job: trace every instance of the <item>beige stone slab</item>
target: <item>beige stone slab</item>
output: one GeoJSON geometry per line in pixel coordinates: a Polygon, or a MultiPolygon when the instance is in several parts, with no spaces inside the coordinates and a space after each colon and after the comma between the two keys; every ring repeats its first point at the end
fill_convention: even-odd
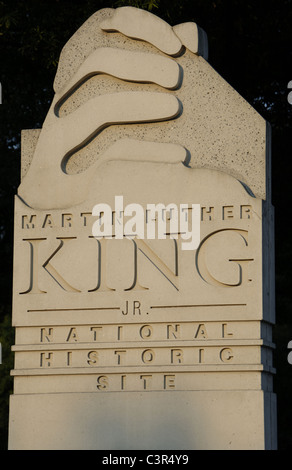
{"type": "MultiPolygon", "coordinates": [[[[250,273],[259,283],[261,278],[261,201],[250,197],[238,182],[224,174],[205,170],[197,170],[197,173],[189,173],[187,168],[170,165],[163,169],[150,164],[144,165],[143,180],[135,178],[140,165],[124,161],[123,165],[112,164],[108,162],[106,170],[112,174],[114,170],[120,176],[114,189],[119,194],[124,194],[124,204],[134,201],[144,206],[148,203],[154,203],[161,198],[161,202],[165,204],[179,197],[178,204],[186,201],[195,202],[208,207],[218,205],[218,213],[223,212],[223,207],[230,212],[227,219],[221,218],[214,228],[214,242],[207,240],[209,269],[214,270],[213,278],[219,276],[216,272],[216,266],[211,259],[215,256],[223,256],[224,251],[216,252],[216,248],[227,242],[225,249],[227,257],[253,259],[256,254],[257,262],[249,262],[250,273]],[[177,181],[172,187],[167,197],[161,195],[161,181],[168,180],[177,181]],[[210,188],[220,185],[223,190],[222,199],[216,196],[216,204],[210,188]],[[240,218],[240,207],[250,207],[251,213],[250,218],[240,218]],[[240,234],[240,229],[250,237],[248,246],[240,234]],[[147,191],[150,180],[152,189],[150,200],[147,191]],[[235,242],[231,252],[228,248],[230,240],[235,242]],[[186,183],[182,187],[178,182],[180,177],[186,183]],[[214,182],[208,184],[210,177],[214,182]]],[[[25,257],[17,268],[20,272],[15,278],[15,297],[29,288],[29,261],[31,246],[28,240],[36,240],[33,250],[39,250],[39,264],[44,263],[60,244],[59,237],[63,239],[64,246],[54,258],[54,266],[57,270],[62,267],[62,275],[73,288],[84,293],[93,288],[97,278],[96,263],[98,262],[97,241],[91,238],[92,225],[88,225],[79,235],[74,226],[60,227],[64,212],[52,211],[45,214],[29,209],[16,199],[16,223],[21,232],[16,232],[15,257],[25,257]],[[61,258],[67,258],[72,248],[82,254],[82,261],[75,256],[64,263],[61,258]],[[33,224],[34,219],[37,226],[28,230],[25,223],[33,224]],[[84,273],[81,277],[76,275],[80,270],[84,273]]],[[[152,307],[158,306],[203,305],[210,296],[208,285],[196,272],[195,255],[181,251],[179,265],[188,267],[190,275],[183,268],[181,271],[185,281],[179,282],[184,293],[183,302],[178,302],[177,294],[175,302],[171,303],[171,291],[174,295],[178,291],[170,285],[168,289],[167,302],[153,298],[152,307]],[[199,283],[200,287],[196,302],[189,302],[193,294],[194,282],[199,283]]],[[[58,308],[71,308],[66,299],[73,298],[75,308],[83,308],[97,307],[93,303],[97,294],[101,300],[109,295],[104,292],[87,294],[86,304],[82,303],[85,295],[77,296],[61,288],[56,282],[43,268],[39,269],[41,278],[38,288],[46,292],[45,284],[58,293],[58,308]]],[[[232,289],[224,288],[224,283],[236,284],[238,280],[238,267],[234,261],[226,265],[227,271],[221,282],[222,288],[212,285],[216,282],[209,279],[216,298],[215,305],[226,304],[246,304],[246,296],[241,296],[242,288],[235,288],[237,301],[233,300],[232,289]]],[[[130,240],[108,240],[109,254],[114,248],[112,263],[117,255],[123,264],[121,248],[126,256],[133,256],[133,245],[130,240]]],[[[141,284],[147,285],[152,281],[153,289],[157,288],[156,279],[162,277],[141,254],[141,284]],[[151,278],[146,280],[150,271],[151,278]]],[[[163,246],[162,259],[173,269],[173,240],[153,240],[154,250],[163,246]]],[[[74,214],[73,218],[84,224],[84,219],[81,214],[90,213],[96,201],[101,200],[94,197],[86,205],[64,213],[74,214]]],[[[102,174],[96,187],[103,196],[103,201],[114,207],[114,199],[102,174]]],[[[128,288],[131,284],[133,275],[130,269],[129,274],[124,270],[125,280],[112,279],[108,284],[119,283],[121,288],[128,288]]],[[[54,297],[49,300],[47,295],[41,295],[42,304],[34,307],[52,309],[57,308],[54,297]]],[[[38,298],[21,294],[21,308],[25,308],[25,299],[30,299],[31,303],[27,308],[32,311],[38,298]]],[[[201,240],[209,236],[212,225],[208,226],[207,221],[205,226],[201,225],[201,240]]],[[[111,299],[110,304],[101,302],[98,306],[120,308],[120,301],[112,302],[116,294],[111,299]]],[[[256,300],[248,296],[252,309],[256,310],[256,300]]],[[[144,247],[152,241],[141,240],[139,247],[144,247]]],[[[140,291],[143,298],[148,293],[140,291]]],[[[254,295],[258,295],[258,291],[254,288],[254,295]]],[[[248,291],[253,286],[249,282],[248,291]]],[[[111,266],[110,258],[108,272],[111,266]]],[[[165,286],[169,283],[166,279],[165,286]]]]}
{"type": "Polygon", "coordinates": [[[87,204],[64,212],[54,211],[43,213],[28,208],[16,199],[16,224],[20,229],[15,231],[15,257],[23,261],[15,265],[14,325],[42,324],[47,325],[58,324],[62,312],[62,323],[84,323],[84,317],[80,317],[80,312],[84,312],[89,323],[102,322],[102,312],[106,311],[109,322],[130,321],[128,316],[121,313],[128,307],[133,308],[133,302],[141,302],[141,320],[158,321],[165,312],[171,321],[177,318],[178,311],[182,320],[200,319],[206,314],[209,320],[214,320],[241,319],[264,319],[262,294],[258,287],[262,281],[262,229],[261,222],[262,202],[250,196],[239,182],[225,174],[206,170],[191,172],[184,166],[167,165],[163,168],[154,164],[144,164],[143,176],[138,178],[139,165],[128,161],[120,165],[108,161],[96,187],[103,197],[93,197],[87,204]],[[130,261],[135,253],[135,246],[131,240],[107,240],[101,247],[107,254],[107,273],[106,288],[115,290],[96,289],[98,280],[98,242],[91,237],[92,221],[80,231],[80,225],[68,224],[62,228],[62,220],[68,222],[68,217],[84,225],[84,213],[90,214],[95,203],[101,200],[114,207],[114,197],[106,183],[107,175],[119,174],[115,188],[115,193],[124,195],[124,205],[134,201],[145,207],[147,203],[155,203],[160,200],[166,205],[171,201],[197,203],[206,208],[214,207],[217,212],[216,220],[201,223],[201,249],[191,253],[181,250],[179,241],[179,257],[176,261],[174,240],[137,240],[139,284],[147,288],[139,289],[137,284],[131,289],[126,291],[133,283],[133,265],[130,261]],[[166,196],[161,194],[161,181],[173,181],[166,196]],[[37,255],[34,266],[29,262],[32,254],[37,255]],[[216,188],[216,204],[210,188],[216,188]],[[240,262],[228,260],[247,260],[239,269],[240,262]],[[239,277],[241,268],[248,278],[239,277]],[[40,295],[31,295],[32,288],[40,295]],[[37,279],[31,277],[31,267],[37,279]],[[176,262],[179,275],[175,275],[176,262]],[[44,263],[48,265],[47,269],[42,268],[44,263]],[[149,195],[150,180],[152,189],[149,195]],[[70,257],[73,249],[76,254],[70,257]],[[53,258],[48,262],[54,252],[53,258]]]}
{"type": "Polygon", "coordinates": [[[98,344],[103,344],[106,342],[117,342],[117,344],[127,341],[138,341],[146,344],[156,341],[170,341],[174,344],[183,341],[191,341],[195,344],[200,343],[239,341],[245,340],[247,341],[256,340],[262,338],[271,343],[271,325],[264,325],[258,321],[232,321],[226,322],[212,321],[214,322],[207,321],[202,317],[201,322],[183,322],[179,320],[173,323],[167,322],[151,322],[143,323],[135,321],[128,323],[99,324],[71,326],[52,326],[18,327],[15,332],[16,334],[16,342],[20,347],[36,345],[37,346],[41,345],[45,347],[51,345],[60,344],[75,345],[76,347],[85,343],[98,344]]]}
{"type": "Polygon", "coordinates": [[[118,392],[100,394],[92,393],[12,396],[10,405],[13,412],[13,419],[10,426],[10,449],[105,449],[109,450],[114,449],[170,449],[193,450],[221,449],[252,450],[276,449],[275,437],[272,432],[275,404],[274,394],[248,390],[246,391],[212,391],[182,392],[180,396],[180,405],[177,407],[177,393],[172,391],[156,392],[148,394],[134,392],[122,394],[118,392]],[[17,426],[18,421],[30,424],[24,433],[22,427],[17,426]],[[269,408],[265,410],[264,397],[269,408]],[[133,426],[133,415],[137,420],[133,426]],[[101,432],[97,433],[96,428],[101,428],[101,432]]]}
{"type": "Polygon", "coordinates": [[[273,209],[270,204],[270,134],[266,122],[207,62],[207,37],[194,22],[171,26],[148,12],[130,7],[98,11],[75,33],[62,50],[54,86],[55,94],[42,129],[22,132],[22,179],[15,199],[13,317],[16,334],[13,396],[10,411],[10,448],[85,449],[273,449],[276,437],[272,327],[274,320],[274,278],[273,209]],[[159,217],[148,206],[163,207],[164,228],[158,227],[159,217]],[[178,208],[180,226],[173,215],[178,208]],[[188,214],[188,224],[182,223],[188,214]]]}
{"type": "Polygon", "coordinates": [[[249,368],[241,366],[223,367],[212,368],[207,366],[189,368],[185,367],[180,370],[167,367],[162,371],[155,369],[146,370],[135,368],[127,368],[119,372],[108,367],[86,373],[79,374],[74,370],[58,374],[51,370],[41,375],[34,375],[34,369],[28,370],[25,375],[14,373],[14,394],[19,395],[25,394],[76,393],[95,393],[100,394],[116,392],[123,394],[127,392],[138,392],[148,394],[158,391],[164,394],[168,389],[175,393],[186,391],[215,390],[219,391],[236,390],[272,390],[270,383],[272,379],[269,374],[265,374],[270,379],[268,384],[263,385],[263,374],[261,366],[251,366],[249,368]]]}
{"type": "Polygon", "coordinates": [[[150,365],[162,368],[165,366],[190,366],[200,364],[261,364],[263,353],[260,340],[258,346],[233,344],[209,345],[199,345],[195,347],[189,344],[171,345],[168,346],[156,344],[149,345],[143,347],[139,344],[123,344],[118,346],[108,345],[101,347],[92,347],[92,345],[82,348],[77,349],[73,348],[41,348],[40,350],[26,351],[20,351],[16,350],[15,359],[15,369],[54,368],[67,367],[82,367],[86,368],[97,367],[116,367],[118,370],[127,367],[141,366],[141,370],[148,369],[150,365]]]}

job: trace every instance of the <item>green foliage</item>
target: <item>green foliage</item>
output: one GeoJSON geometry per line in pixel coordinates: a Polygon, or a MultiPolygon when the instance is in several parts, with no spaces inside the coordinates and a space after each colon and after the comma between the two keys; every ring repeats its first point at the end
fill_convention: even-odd
{"type": "Polygon", "coordinates": [[[160,0],[133,0],[129,2],[130,1],[124,0],[117,0],[114,4],[115,9],[116,8],[126,6],[130,6],[150,11],[151,13],[155,9],[159,7],[160,0]]]}

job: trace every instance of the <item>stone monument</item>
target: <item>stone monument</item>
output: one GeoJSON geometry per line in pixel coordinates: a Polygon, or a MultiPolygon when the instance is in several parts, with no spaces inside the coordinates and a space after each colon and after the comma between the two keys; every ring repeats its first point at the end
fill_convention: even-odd
{"type": "Polygon", "coordinates": [[[15,200],[13,319],[16,334],[15,343],[14,391],[10,404],[9,449],[276,449],[276,400],[273,391],[273,359],[272,327],[274,320],[273,208],[271,204],[269,125],[207,62],[208,47],[206,33],[193,22],[172,27],[151,13],[131,7],[100,10],[88,19],[67,43],[62,51],[54,84],[55,95],[42,128],[22,131],[21,182],[15,200]]]}

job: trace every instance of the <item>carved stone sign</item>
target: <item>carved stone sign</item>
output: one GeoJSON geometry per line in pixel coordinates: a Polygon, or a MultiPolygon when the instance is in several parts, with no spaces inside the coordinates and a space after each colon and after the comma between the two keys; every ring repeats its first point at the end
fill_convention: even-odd
{"type": "Polygon", "coordinates": [[[63,49],[54,85],[55,96],[42,129],[22,131],[22,179],[15,201],[15,230],[13,324],[16,330],[14,384],[10,407],[10,449],[274,449],[276,440],[275,396],[273,392],[272,327],[274,320],[273,289],[273,209],[270,202],[269,139],[266,122],[207,63],[207,36],[195,23],[187,23],[172,27],[148,12],[129,7],[99,10],[76,32],[63,49]],[[165,222],[160,232],[159,222],[165,222]]]}

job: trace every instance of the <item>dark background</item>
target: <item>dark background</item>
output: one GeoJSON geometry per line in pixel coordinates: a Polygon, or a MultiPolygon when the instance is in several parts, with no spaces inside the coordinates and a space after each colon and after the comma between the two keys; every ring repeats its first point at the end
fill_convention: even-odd
{"type": "Polygon", "coordinates": [[[274,329],[274,340],[276,344],[275,363],[277,370],[274,387],[278,397],[278,450],[289,450],[292,446],[292,433],[289,428],[292,421],[292,366],[287,362],[288,351],[287,344],[292,339],[291,258],[292,249],[291,206],[292,134],[291,130],[292,108],[287,99],[289,90],[287,86],[292,77],[292,0],[233,0],[162,0],[112,1],[90,0],[86,1],[66,0],[0,0],[0,81],[2,85],[2,103],[0,107],[0,275],[0,339],[3,363],[0,367],[0,449],[7,450],[8,406],[9,395],[12,391],[12,380],[8,372],[13,368],[13,356],[10,349],[14,341],[14,333],[11,327],[12,272],[13,260],[13,201],[20,179],[20,129],[40,128],[48,110],[53,96],[52,86],[61,49],[67,41],[89,16],[101,8],[129,5],[149,10],[172,25],[193,20],[207,32],[209,44],[209,62],[217,72],[241,94],[272,125],[272,198],[276,216],[275,236],[276,254],[276,305],[277,323],[274,329]]]}

